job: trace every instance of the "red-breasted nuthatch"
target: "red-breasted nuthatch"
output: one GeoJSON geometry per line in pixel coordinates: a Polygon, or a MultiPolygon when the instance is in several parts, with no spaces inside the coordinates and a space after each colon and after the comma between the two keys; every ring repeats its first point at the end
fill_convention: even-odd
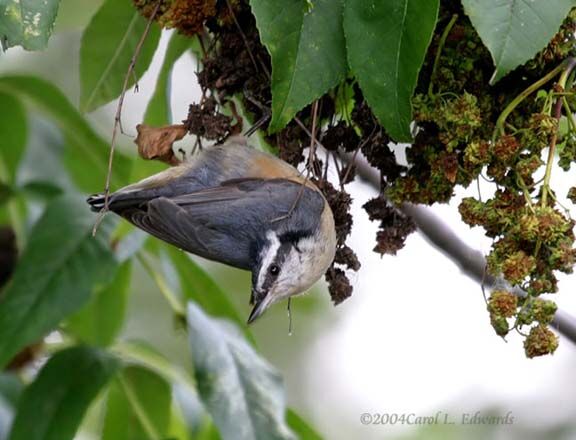
{"type": "MultiPolygon", "coordinates": [[[[306,179],[293,167],[272,155],[249,147],[244,137],[233,137],[223,145],[208,147],[188,161],[121,189],[109,196],[109,209],[150,234],[193,254],[252,272],[252,291],[250,303],[254,306],[248,320],[250,324],[273,303],[304,292],[322,276],[331,264],[336,251],[336,238],[333,214],[326,200],[316,186],[306,179]]],[[[93,210],[100,211],[104,208],[104,194],[96,194],[87,199],[93,210]]]]}

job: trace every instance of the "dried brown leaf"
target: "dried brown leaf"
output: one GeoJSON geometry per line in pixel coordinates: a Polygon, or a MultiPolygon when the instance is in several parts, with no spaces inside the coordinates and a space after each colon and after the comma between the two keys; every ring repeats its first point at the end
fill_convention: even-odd
{"type": "Polygon", "coordinates": [[[181,162],[175,156],[172,147],[174,142],[183,138],[187,133],[187,128],[183,125],[172,125],[160,127],[151,127],[144,124],[139,124],[136,128],[138,134],[134,142],[138,145],[138,154],[144,159],[149,160],[159,160],[174,166],[181,162]]]}

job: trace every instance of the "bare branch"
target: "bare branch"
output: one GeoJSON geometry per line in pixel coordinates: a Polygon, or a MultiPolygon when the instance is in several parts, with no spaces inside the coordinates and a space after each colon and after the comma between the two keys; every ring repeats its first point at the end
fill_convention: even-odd
{"type": "MultiPolygon", "coordinates": [[[[488,288],[506,286],[507,284],[503,279],[494,277],[486,273],[486,260],[483,254],[479,251],[470,247],[456,234],[429,208],[419,205],[404,203],[399,209],[414,220],[419,230],[429,243],[440,251],[457,265],[465,275],[488,288]]],[[[576,344],[576,318],[570,314],[558,309],[551,324],[560,334],[576,344]]],[[[357,175],[378,190],[380,186],[380,175],[362,156],[356,159],[357,175]]],[[[519,288],[513,288],[512,291],[519,296],[525,296],[526,292],[519,288]]]]}

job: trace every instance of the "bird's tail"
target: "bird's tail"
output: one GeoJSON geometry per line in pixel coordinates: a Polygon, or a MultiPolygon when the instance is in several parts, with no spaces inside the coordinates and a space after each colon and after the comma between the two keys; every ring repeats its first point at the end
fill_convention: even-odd
{"type": "Polygon", "coordinates": [[[94,212],[98,212],[102,211],[105,205],[105,194],[103,193],[98,193],[89,196],[86,201],[90,206],[92,211],[94,212]]]}
{"type": "MultiPolygon", "coordinates": [[[[122,190],[109,194],[108,199],[108,210],[121,214],[124,210],[134,208],[139,208],[147,201],[160,195],[157,189],[150,189],[152,190],[132,191],[128,191],[122,190]]],[[[87,198],[87,202],[90,206],[92,211],[97,212],[101,212],[105,206],[105,193],[98,193],[92,195],[87,198]]]]}

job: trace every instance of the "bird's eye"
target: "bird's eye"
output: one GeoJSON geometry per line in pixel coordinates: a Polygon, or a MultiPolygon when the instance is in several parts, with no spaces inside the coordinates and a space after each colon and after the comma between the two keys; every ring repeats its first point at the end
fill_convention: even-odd
{"type": "Polygon", "coordinates": [[[274,276],[276,276],[278,275],[280,271],[280,267],[278,265],[274,264],[269,267],[269,273],[274,276]]]}

